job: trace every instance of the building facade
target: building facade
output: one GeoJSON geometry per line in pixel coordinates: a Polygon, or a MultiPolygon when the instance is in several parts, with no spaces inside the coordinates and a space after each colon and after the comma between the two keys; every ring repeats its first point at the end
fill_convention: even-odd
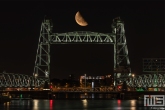
{"type": "Polygon", "coordinates": [[[111,86],[113,83],[113,77],[112,79],[111,75],[99,76],[89,76],[83,75],[85,76],[80,76],[80,86],[83,87],[88,87],[92,88],[97,87],[107,86],[111,86]]]}

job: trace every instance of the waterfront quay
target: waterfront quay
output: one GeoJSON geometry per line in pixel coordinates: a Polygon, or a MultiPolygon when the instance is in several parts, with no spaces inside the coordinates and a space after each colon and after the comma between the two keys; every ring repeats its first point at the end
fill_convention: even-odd
{"type": "Polygon", "coordinates": [[[144,97],[144,95],[164,95],[165,93],[164,91],[123,91],[125,92],[119,91],[110,91],[106,92],[98,91],[88,91],[84,92],[80,91],[73,91],[75,92],[69,91],[37,91],[0,91],[0,94],[5,93],[11,94],[10,95],[12,100],[20,99],[52,99],[126,99],[124,100],[138,99],[136,100],[143,99],[144,97]]]}

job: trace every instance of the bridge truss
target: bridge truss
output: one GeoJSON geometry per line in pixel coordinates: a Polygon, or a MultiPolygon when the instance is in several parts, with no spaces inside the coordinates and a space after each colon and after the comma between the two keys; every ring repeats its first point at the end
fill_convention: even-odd
{"type": "Polygon", "coordinates": [[[44,79],[46,78],[36,78],[32,76],[20,74],[8,73],[0,73],[0,87],[12,87],[10,88],[15,87],[19,87],[17,88],[22,87],[39,87],[44,84],[46,80],[44,79]]]}
{"type": "Polygon", "coordinates": [[[79,43],[86,44],[113,44],[114,46],[114,84],[115,86],[118,79],[123,80],[128,77],[131,76],[130,61],[129,61],[127,45],[126,40],[124,26],[124,22],[119,18],[117,18],[113,20],[112,27],[112,33],[102,33],[86,31],[81,31],[62,33],[53,33],[52,31],[53,25],[51,20],[50,19],[46,19],[42,22],[38,46],[35,63],[33,75],[36,77],[45,75],[45,78],[49,79],[50,73],[50,45],[53,44],[81,44],[79,43]]]}
{"type": "MultiPolygon", "coordinates": [[[[45,82],[45,78],[34,78],[36,77],[21,74],[7,73],[0,73],[0,87],[7,87],[5,88],[12,87],[10,88],[15,87],[20,88],[20,87],[24,88],[29,87],[41,87],[45,82]]],[[[165,87],[165,74],[161,73],[163,74],[149,74],[139,75],[135,77],[129,77],[127,81],[126,82],[129,87],[145,87],[143,88],[148,87],[165,87]]]]}
{"type": "MultiPolygon", "coordinates": [[[[143,71],[145,72],[149,72],[152,74],[147,74],[139,75],[128,77],[127,78],[126,82],[129,87],[140,87],[144,88],[151,87],[155,88],[160,87],[165,87],[165,58],[146,58],[144,59],[143,60],[143,71]]],[[[21,74],[7,73],[3,72],[5,73],[0,73],[0,87],[7,87],[5,88],[12,87],[10,88],[14,87],[18,88],[41,87],[43,84],[44,86],[45,81],[47,81],[49,80],[44,77],[37,77],[26,75],[21,74]]],[[[108,36],[104,36],[105,39],[106,38],[108,36]]],[[[118,78],[120,79],[122,78],[118,78]]],[[[117,80],[119,81],[121,80],[117,80]]]]}
{"type": "Polygon", "coordinates": [[[164,73],[160,73],[158,74],[148,74],[138,75],[135,77],[129,78],[129,80],[127,80],[127,85],[130,87],[145,87],[143,88],[148,87],[165,87],[165,74],[164,73]]]}

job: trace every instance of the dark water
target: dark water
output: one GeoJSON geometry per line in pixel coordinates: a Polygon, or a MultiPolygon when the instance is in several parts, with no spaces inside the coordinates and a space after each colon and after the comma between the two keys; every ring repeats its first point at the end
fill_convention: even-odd
{"type": "Polygon", "coordinates": [[[5,103],[1,104],[0,105],[0,110],[149,110],[151,109],[143,106],[143,101],[131,100],[91,100],[85,99],[81,100],[81,99],[79,100],[13,100],[10,102],[5,103]]]}

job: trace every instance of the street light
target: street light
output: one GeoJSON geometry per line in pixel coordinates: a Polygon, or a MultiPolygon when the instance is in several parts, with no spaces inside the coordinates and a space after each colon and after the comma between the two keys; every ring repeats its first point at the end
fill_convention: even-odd
{"type": "Polygon", "coordinates": [[[134,74],[132,74],[133,80],[133,92],[134,90],[134,74]]]}

